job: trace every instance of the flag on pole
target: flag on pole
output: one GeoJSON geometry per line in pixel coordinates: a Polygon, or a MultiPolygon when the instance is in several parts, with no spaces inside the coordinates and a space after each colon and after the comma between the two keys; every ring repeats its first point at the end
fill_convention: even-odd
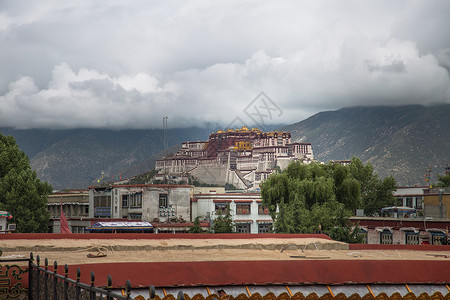
{"type": "Polygon", "coordinates": [[[60,221],[60,233],[69,234],[72,232],[70,231],[67,219],[64,214],[62,206],[62,200],[61,198],[61,202],[60,221]]]}

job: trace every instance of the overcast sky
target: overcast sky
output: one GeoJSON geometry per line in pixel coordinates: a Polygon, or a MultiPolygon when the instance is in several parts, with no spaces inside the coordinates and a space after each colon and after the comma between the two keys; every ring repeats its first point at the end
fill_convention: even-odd
{"type": "Polygon", "coordinates": [[[9,126],[19,128],[161,128],[164,115],[168,117],[170,127],[200,126],[209,123],[217,123],[225,127],[237,120],[246,123],[292,123],[300,121],[318,112],[356,105],[386,105],[450,103],[450,1],[391,1],[317,1],[243,1],[136,1],[90,0],[82,1],[40,0],[34,1],[0,0],[0,127],[9,126]]]}

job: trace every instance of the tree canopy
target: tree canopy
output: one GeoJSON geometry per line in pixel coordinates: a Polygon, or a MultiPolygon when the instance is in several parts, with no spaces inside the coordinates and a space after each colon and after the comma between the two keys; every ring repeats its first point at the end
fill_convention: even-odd
{"type": "Polygon", "coordinates": [[[268,208],[271,215],[274,220],[274,231],[280,233],[305,233],[324,232],[334,239],[349,242],[359,242],[358,228],[352,230],[348,219],[356,209],[364,209],[366,215],[372,216],[378,214],[381,208],[385,206],[393,205],[395,200],[391,193],[396,187],[396,183],[392,176],[382,180],[378,179],[370,164],[365,165],[357,158],[353,158],[350,164],[346,166],[334,163],[323,164],[313,163],[308,165],[298,162],[293,162],[281,173],[271,175],[266,181],[261,184],[261,193],[264,205],[268,208]]]}
{"type": "Polygon", "coordinates": [[[52,191],[52,187],[47,182],[43,182],[37,177],[36,172],[31,169],[28,158],[23,151],[20,150],[13,137],[9,136],[5,136],[0,133],[0,209],[10,212],[14,217],[13,221],[16,223],[18,232],[48,232],[49,214],[46,207],[48,196],[52,191]]]}
{"type": "Polygon", "coordinates": [[[188,231],[190,233],[202,233],[204,232],[202,228],[201,229],[200,218],[201,217],[197,216],[194,221],[193,224],[194,225],[190,227],[188,231]]]}
{"type": "Polygon", "coordinates": [[[443,175],[438,175],[438,182],[434,185],[432,186],[439,187],[450,187],[450,171],[445,171],[447,172],[443,175]]]}
{"type": "Polygon", "coordinates": [[[214,220],[212,229],[214,233],[232,233],[234,230],[235,225],[234,224],[232,218],[231,213],[229,208],[227,208],[225,215],[224,213],[223,215],[221,211],[217,211],[217,216],[214,220]]]}

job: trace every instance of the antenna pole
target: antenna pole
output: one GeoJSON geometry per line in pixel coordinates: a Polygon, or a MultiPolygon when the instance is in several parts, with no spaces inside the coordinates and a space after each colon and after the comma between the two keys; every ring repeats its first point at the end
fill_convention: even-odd
{"type": "Polygon", "coordinates": [[[168,117],[166,116],[164,117],[163,118],[163,146],[166,160],[165,158],[164,161],[164,180],[166,184],[167,178],[166,165],[168,153],[168,148],[167,129],[167,121],[168,117]]]}

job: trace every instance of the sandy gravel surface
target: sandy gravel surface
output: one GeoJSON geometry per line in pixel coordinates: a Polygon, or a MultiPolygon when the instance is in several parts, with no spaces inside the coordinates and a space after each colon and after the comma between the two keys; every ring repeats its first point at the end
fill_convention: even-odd
{"type": "Polygon", "coordinates": [[[118,262],[170,262],[193,261],[219,261],[242,260],[297,260],[312,259],[321,260],[325,259],[342,260],[352,259],[357,260],[367,259],[392,260],[450,260],[450,251],[375,250],[352,251],[348,249],[348,244],[321,239],[303,238],[301,239],[253,239],[249,240],[235,239],[228,239],[224,240],[216,239],[194,240],[188,239],[148,240],[19,240],[0,240],[0,247],[3,251],[3,258],[14,257],[27,257],[31,251],[42,259],[47,257],[51,265],[56,259],[59,265],[66,264],[80,264],[118,262]],[[87,254],[96,254],[100,251],[107,255],[104,257],[88,258],[87,254]]]}
{"type": "MultiPolygon", "coordinates": [[[[92,258],[87,258],[88,253],[97,253],[88,251],[44,252],[35,252],[42,258],[48,258],[50,265],[56,260],[60,264],[81,264],[115,262],[171,262],[194,261],[222,261],[245,260],[282,260],[327,259],[338,260],[359,259],[402,260],[449,260],[446,258],[432,255],[442,255],[442,252],[414,251],[380,251],[376,250],[356,251],[330,250],[316,251],[318,250],[306,250],[303,252],[296,250],[290,250],[282,252],[275,250],[245,250],[231,249],[225,250],[219,249],[214,251],[208,250],[183,250],[125,251],[104,251],[107,255],[106,257],[92,258]]],[[[20,256],[27,257],[30,253],[22,252],[17,252],[13,254],[6,253],[4,257],[13,256],[20,256]]],[[[446,256],[450,256],[449,251],[446,256]]]]}
{"type": "Polygon", "coordinates": [[[103,239],[99,240],[91,239],[59,239],[37,240],[28,239],[6,240],[0,240],[0,248],[6,249],[23,246],[26,247],[43,246],[50,247],[63,247],[67,248],[76,247],[90,247],[118,245],[135,246],[159,246],[166,247],[183,245],[197,247],[224,245],[261,244],[261,245],[280,244],[286,245],[291,244],[305,245],[315,243],[325,245],[347,245],[344,243],[330,240],[314,238],[283,238],[279,239],[271,238],[255,238],[247,240],[241,239],[103,239]]]}

